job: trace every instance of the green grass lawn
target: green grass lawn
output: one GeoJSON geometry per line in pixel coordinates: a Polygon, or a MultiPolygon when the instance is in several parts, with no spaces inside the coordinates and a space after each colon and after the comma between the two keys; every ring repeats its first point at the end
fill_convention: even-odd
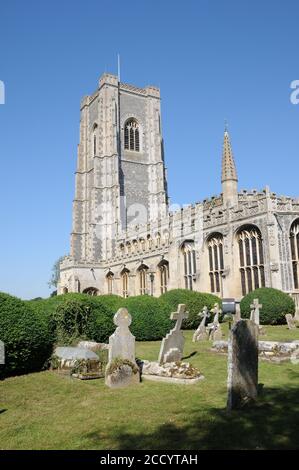
{"type": "MultiPolygon", "coordinates": [[[[191,363],[201,370],[206,379],[194,385],[178,385],[145,381],[139,385],[124,389],[111,390],[104,385],[104,379],[83,382],[48,371],[10,378],[0,382],[0,449],[154,449],[160,450],[181,449],[280,449],[299,448],[299,366],[290,363],[276,364],[260,362],[259,383],[263,384],[259,400],[256,405],[231,414],[226,414],[226,357],[210,352],[211,343],[205,342],[192,344],[192,331],[184,332],[186,338],[185,355],[191,363]]],[[[281,340],[299,339],[299,329],[290,332],[285,326],[266,327],[267,333],[262,339],[281,340]]],[[[160,342],[137,343],[137,356],[146,359],[157,359],[160,342]]]]}

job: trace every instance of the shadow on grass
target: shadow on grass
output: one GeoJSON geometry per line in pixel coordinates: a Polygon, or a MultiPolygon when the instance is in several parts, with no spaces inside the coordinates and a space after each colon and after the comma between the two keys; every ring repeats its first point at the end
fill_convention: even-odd
{"type": "MultiPolygon", "coordinates": [[[[181,449],[190,450],[213,449],[299,449],[299,388],[287,387],[282,389],[272,388],[263,388],[258,402],[254,405],[228,414],[225,410],[216,408],[200,410],[195,410],[190,414],[188,422],[180,426],[171,423],[160,426],[154,433],[130,434],[126,432],[124,428],[114,430],[115,447],[120,450],[131,450],[135,449],[150,450],[176,450],[181,449]]],[[[95,447],[99,446],[100,436],[103,430],[83,436],[89,441],[91,446],[95,447]]],[[[141,415],[139,420],[144,421],[141,415]]],[[[180,414],[176,418],[181,419],[180,414]]]]}
{"type": "Polygon", "coordinates": [[[193,352],[188,355],[189,356],[182,357],[182,360],[185,360],[190,358],[198,354],[198,351],[193,351],[193,352]]]}

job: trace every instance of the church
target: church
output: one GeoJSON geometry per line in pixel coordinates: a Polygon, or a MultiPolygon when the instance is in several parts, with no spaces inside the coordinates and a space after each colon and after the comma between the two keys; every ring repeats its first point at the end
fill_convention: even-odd
{"type": "Polygon", "coordinates": [[[61,262],[58,293],[81,292],[92,295],[115,294],[125,297],[139,295],[158,296],[170,289],[182,288],[240,299],[249,292],[262,286],[278,288],[290,294],[299,307],[299,199],[276,195],[267,187],[262,190],[238,190],[238,178],[228,131],[224,132],[221,181],[222,191],[219,195],[173,211],[169,204],[161,122],[160,90],[153,86],[142,88],[120,82],[117,76],[105,73],[101,76],[95,94],[84,97],[81,103],[80,138],[78,149],[70,254],[61,262]]]}

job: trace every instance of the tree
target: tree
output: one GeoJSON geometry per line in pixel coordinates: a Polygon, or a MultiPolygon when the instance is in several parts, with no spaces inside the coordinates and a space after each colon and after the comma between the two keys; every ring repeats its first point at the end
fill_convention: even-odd
{"type": "Polygon", "coordinates": [[[51,287],[55,287],[56,289],[60,276],[60,264],[65,257],[66,256],[61,256],[61,257],[57,259],[52,268],[52,275],[50,281],[48,282],[48,286],[51,287]]]}

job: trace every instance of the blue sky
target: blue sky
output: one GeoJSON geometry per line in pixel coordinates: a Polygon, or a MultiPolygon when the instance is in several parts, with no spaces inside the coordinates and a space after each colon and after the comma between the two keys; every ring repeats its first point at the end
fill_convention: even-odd
{"type": "Polygon", "coordinates": [[[30,1],[0,0],[0,79],[6,86],[6,104],[0,106],[0,145],[1,167],[0,202],[1,220],[0,243],[0,290],[25,298],[49,295],[48,283],[53,263],[60,256],[68,253],[77,146],[79,131],[79,104],[82,96],[95,91],[99,76],[105,71],[117,73],[117,52],[121,55],[121,80],[141,87],[150,84],[160,86],[162,97],[162,118],[169,189],[172,203],[187,204],[220,192],[221,152],[224,124],[227,118],[238,171],[240,189],[264,188],[267,183],[275,193],[299,196],[298,177],[298,131],[299,107],[290,103],[290,83],[299,78],[298,61],[299,30],[298,26],[299,6],[298,1],[258,0],[145,0],[115,1],[91,0],[30,1]]]}

